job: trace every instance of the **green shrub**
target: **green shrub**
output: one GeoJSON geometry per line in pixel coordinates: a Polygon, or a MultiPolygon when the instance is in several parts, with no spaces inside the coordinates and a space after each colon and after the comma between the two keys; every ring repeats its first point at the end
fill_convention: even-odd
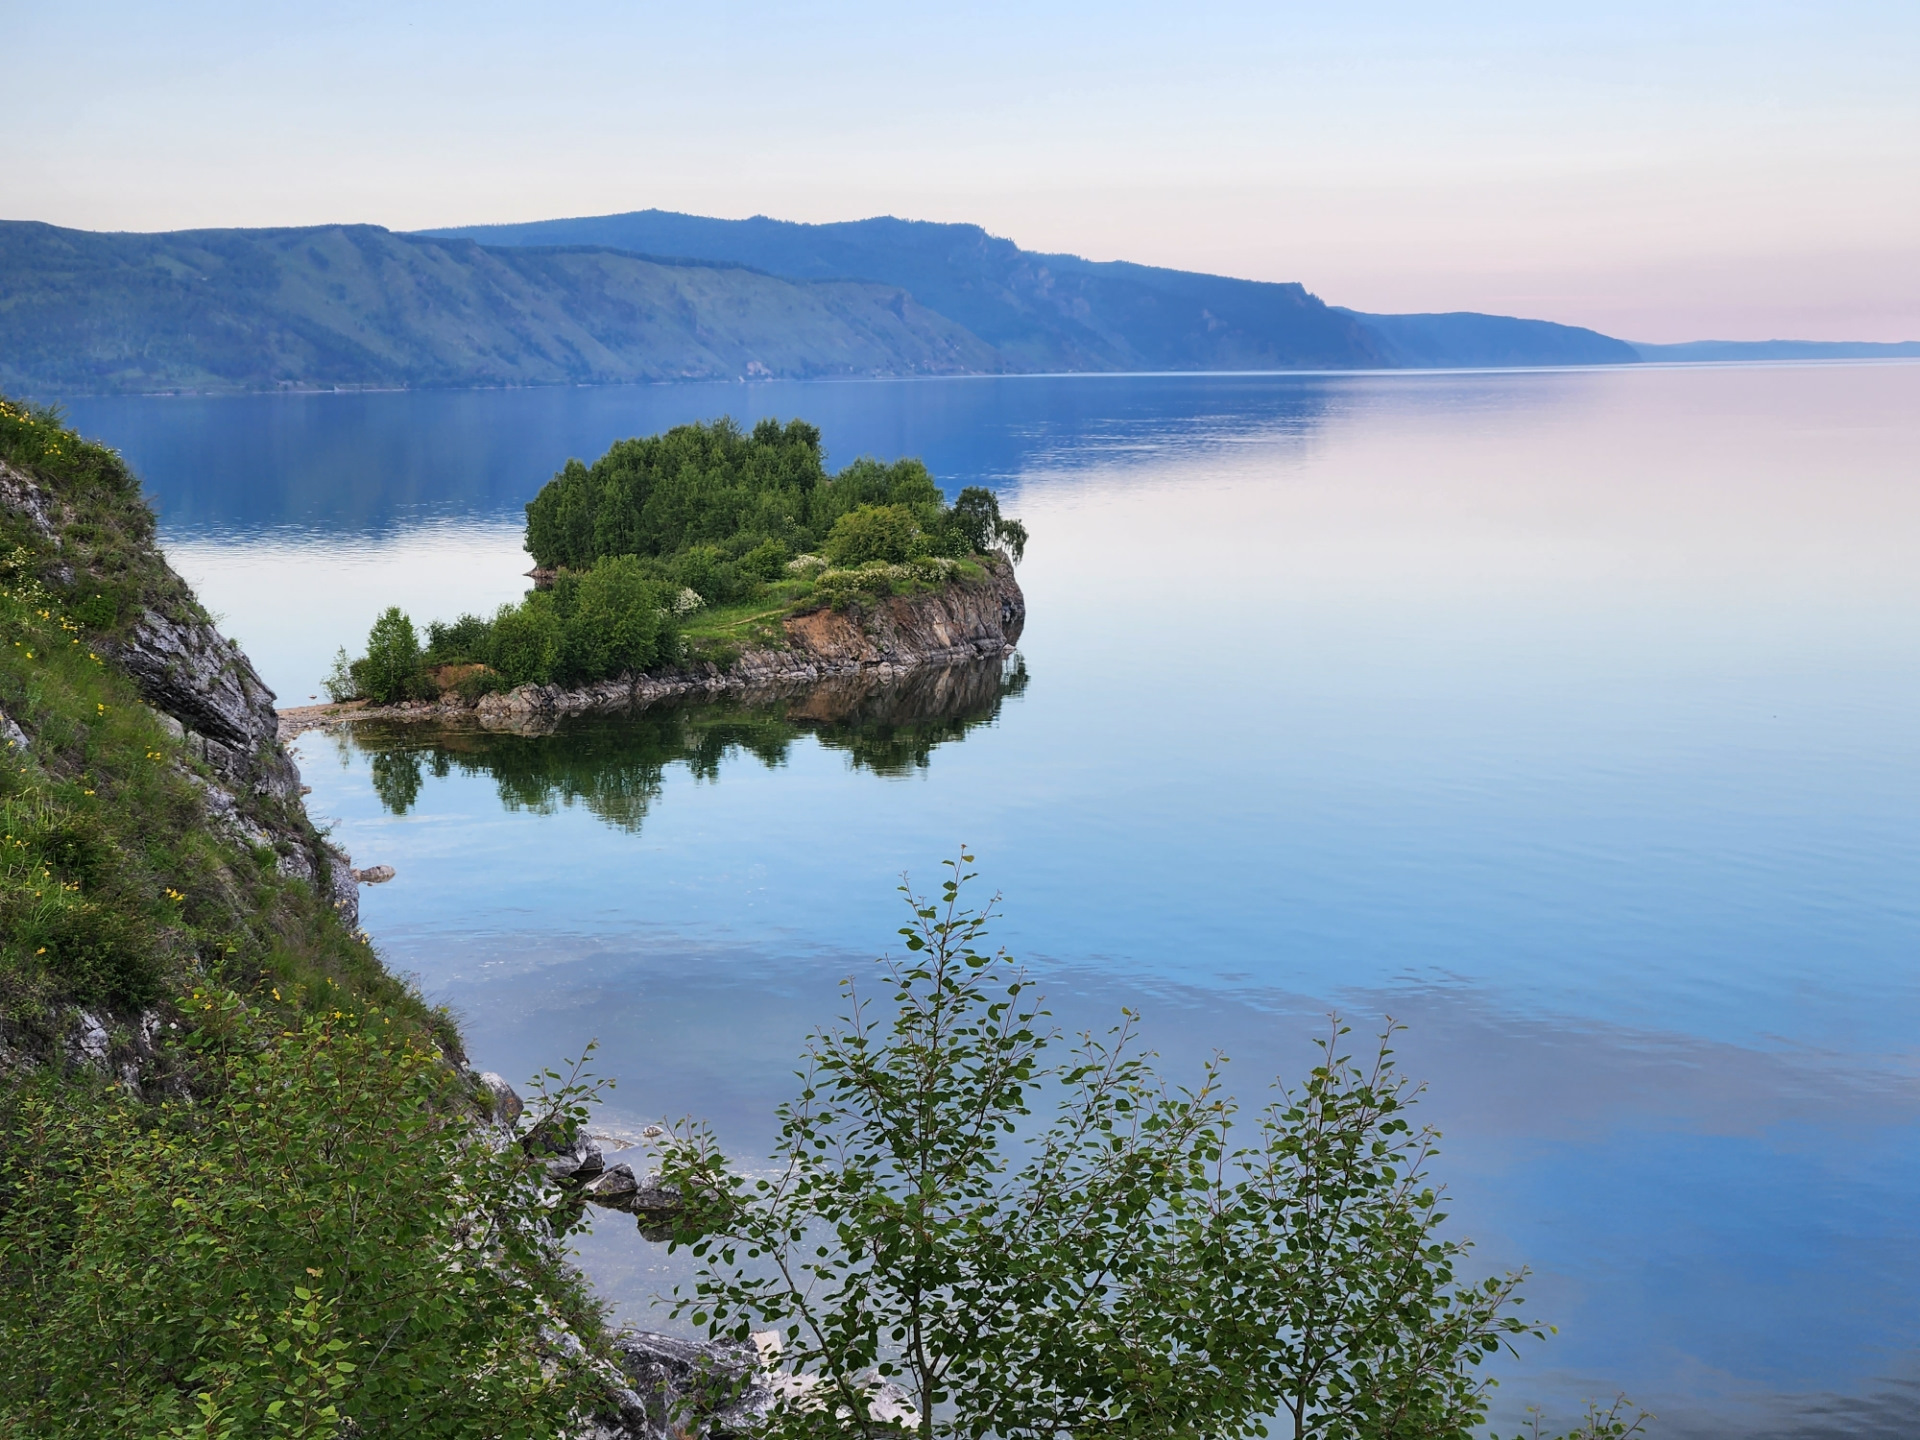
{"type": "Polygon", "coordinates": [[[677,655],[677,635],[670,618],[670,596],[665,586],[648,576],[636,557],[612,557],[600,560],[584,576],[570,576],[563,619],[563,664],[559,678],[570,683],[585,683],[626,673],[640,673],[677,655]]]}
{"type": "Polygon", "coordinates": [[[450,624],[436,621],[428,624],[427,664],[432,665],[467,663],[489,663],[491,636],[489,622],[478,616],[467,614],[450,624]]]}
{"type": "Polygon", "coordinates": [[[542,1341],[543,1310],[591,1318],[559,1261],[558,1236],[569,1221],[542,1208],[533,1159],[520,1147],[482,1144],[452,1091],[453,1075],[436,1051],[379,1012],[327,1011],[290,1024],[223,993],[200,993],[183,1002],[197,1101],[149,1106],[112,1086],[43,1075],[15,1087],[0,1114],[8,1202],[0,1210],[0,1435],[64,1440],[400,1434],[484,1439],[557,1435],[587,1393],[579,1370],[542,1341]]]}
{"type": "Polygon", "coordinates": [[[329,673],[322,683],[332,702],[339,703],[361,698],[359,682],[355,676],[353,662],[343,647],[338,647],[329,673]]]}
{"type": "Polygon", "coordinates": [[[491,664],[509,684],[550,684],[563,656],[564,638],[562,622],[547,594],[534,591],[519,606],[503,605],[492,622],[491,664]]]}
{"type": "Polygon", "coordinates": [[[947,520],[947,526],[959,542],[952,553],[959,559],[974,553],[985,554],[996,548],[1004,548],[1016,563],[1022,559],[1028,535],[1020,521],[1002,518],[997,499],[992,491],[983,487],[964,487],[957,497],[947,520]]]}
{"type": "Polygon", "coordinates": [[[740,557],[739,566],[743,572],[762,582],[769,582],[780,578],[785,574],[791,551],[780,539],[766,539],[740,557]]]}
{"type": "Polygon", "coordinates": [[[411,620],[397,607],[390,607],[377,618],[369,634],[366,654],[349,667],[358,694],[378,704],[432,697],[435,692],[425,673],[424,656],[411,620]]]}
{"type": "Polygon", "coordinates": [[[675,589],[686,588],[694,590],[709,605],[727,604],[750,591],[754,581],[716,545],[697,545],[675,555],[667,562],[666,572],[675,589]]]}
{"type": "Polygon", "coordinates": [[[905,505],[862,505],[840,517],[833,526],[824,543],[824,552],[835,565],[853,568],[872,561],[900,564],[918,553],[923,553],[923,532],[911,509],[905,505]]]}

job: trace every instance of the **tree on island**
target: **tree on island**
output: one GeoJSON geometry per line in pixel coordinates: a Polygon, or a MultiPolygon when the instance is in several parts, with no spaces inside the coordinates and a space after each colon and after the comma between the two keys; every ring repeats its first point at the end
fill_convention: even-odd
{"type": "Polygon", "coordinates": [[[761,421],[748,432],[724,418],[616,443],[591,466],[571,459],[527,505],[526,546],[537,563],[535,590],[489,617],[471,615],[429,624],[423,649],[408,618],[392,608],[376,624],[363,658],[339,657],[326,686],[334,699],[365,698],[381,704],[439,694],[427,672],[458,665],[464,694],[529,683],[577,685],[739,651],[727,626],[935,591],[1022,559],[1029,535],[1019,521],[1003,518],[992,490],[966,486],[950,507],[923,462],[861,458],[831,476],[825,469],[819,429],[802,421],[761,421]],[[701,649],[687,616],[733,607],[701,649]]]}

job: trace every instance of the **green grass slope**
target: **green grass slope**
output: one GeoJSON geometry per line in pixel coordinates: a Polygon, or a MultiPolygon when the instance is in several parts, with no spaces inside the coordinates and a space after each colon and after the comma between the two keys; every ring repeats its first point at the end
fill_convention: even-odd
{"type": "Polygon", "coordinates": [[[489,250],[472,243],[402,236],[371,226],[103,235],[24,222],[0,222],[0,386],[25,394],[254,390],[287,387],[410,387],[629,382],[756,375],[810,377],[978,372],[1000,368],[992,348],[891,285],[847,281],[795,283],[735,266],[663,262],[592,248],[489,250]]]}
{"type": "Polygon", "coordinates": [[[345,861],[308,822],[293,767],[274,737],[270,697],[156,549],[152,515],[120,457],[64,429],[54,416],[0,399],[0,1440],[175,1440],[180,1437],[411,1435],[558,1437],[608,1405],[604,1361],[550,1339],[561,1324],[599,1349],[598,1313],[558,1247],[577,1219],[544,1190],[543,1136],[578,1122],[585,1097],[562,1090],[510,1131],[490,1121],[492,1096],[464,1068],[454,1026],[389,973],[354,924],[345,861]]]}

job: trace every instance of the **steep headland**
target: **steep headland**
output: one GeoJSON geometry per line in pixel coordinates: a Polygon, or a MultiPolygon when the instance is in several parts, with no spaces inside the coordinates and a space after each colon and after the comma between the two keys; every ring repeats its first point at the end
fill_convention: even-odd
{"type": "Polygon", "coordinates": [[[1122,262],[1093,262],[1074,255],[1028,251],[975,225],[908,221],[886,216],[824,225],[770,219],[724,220],[646,209],[625,214],[428,231],[434,236],[467,238],[491,247],[591,244],[635,252],[738,263],[794,280],[857,277],[893,283],[994,346],[1008,368],[1039,371],[1441,367],[1632,363],[1639,358],[1630,345],[1579,327],[1483,314],[1377,315],[1329,306],[1298,284],[1264,282],[1122,262]]]}
{"type": "MultiPolygon", "coordinates": [[[[611,1335],[561,1247],[589,1199],[656,1223],[678,1200],[604,1157],[582,1128],[592,1084],[540,1085],[524,1102],[503,1079],[470,1070],[453,1021],[386,969],[357,923],[356,871],[305,812],[297,767],[278,739],[271,693],[162,556],[137,482],[117,456],[66,429],[55,415],[0,400],[0,1434],[79,1440],[195,1435],[504,1435],[666,1440],[697,1368],[749,1370],[730,1350],[639,1334],[611,1335]]],[[[729,1413],[742,1425],[770,1398],[751,1385],[729,1413]]]]}

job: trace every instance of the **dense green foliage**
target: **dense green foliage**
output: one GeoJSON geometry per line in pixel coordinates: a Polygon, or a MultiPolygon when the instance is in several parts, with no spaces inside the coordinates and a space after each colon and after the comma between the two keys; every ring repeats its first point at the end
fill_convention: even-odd
{"type": "Polygon", "coordinates": [[[430,690],[424,671],[424,658],[412,622],[396,607],[389,607],[375,622],[370,632],[366,654],[352,670],[359,689],[370,698],[383,703],[424,697],[430,690]]]}
{"type": "Polygon", "coordinates": [[[1395,1070],[1386,1039],[1368,1061],[1353,1063],[1336,1024],[1307,1080],[1243,1120],[1213,1064],[1191,1091],[1168,1088],[1133,1041],[1131,1019],[1103,1040],[1088,1036],[1062,1058],[1030,980],[1005,954],[981,950],[991,910],[962,906],[964,854],[935,902],[911,895],[906,960],[883,963],[878,1005],[848,983],[843,1021],[814,1035],[771,1165],[742,1175],[703,1126],[683,1127],[666,1148],[664,1174],[697,1201],[675,1235],[701,1262],[677,1310],[726,1338],[777,1327],[795,1374],[769,1424],[773,1436],[897,1435],[901,1417],[876,1415],[877,1377],[901,1383],[912,1403],[905,1424],[923,1436],[1049,1440],[1101,1436],[1227,1439],[1282,1431],[1319,1440],[1466,1440],[1487,1417],[1486,1360],[1545,1330],[1513,1316],[1522,1277],[1462,1275],[1470,1247],[1444,1233],[1441,1194],[1426,1174],[1437,1137],[1408,1117],[1416,1092],[1395,1070]]]}
{"type": "Polygon", "coordinates": [[[522,1146],[484,1144],[442,1057],[378,1011],[326,1010],[289,1023],[222,992],[197,992],[186,1001],[182,1059],[196,1099],[147,1105],[106,1084],[89,1088],[43,1075],[11,1091],[1,1111],[9,1188],[0,1215],[0,1437],[305,1437],[399,1433],[489,1440],[552,1435],[586,1397],[579,1372],[539,1342],[547,1315],[590,1318],[554,1247],[569,1222],[540,1201],[539,1159],[522,1146]]]}
{"type": "Polygon", "coordinates": [[[410,619],[393,606],[377,619],[369,635],[366,655],[350,661],[342,650],[326,686],[334,701],[360,697],[382,704],[439,696],[432,674],[449,665],[466,672],[453,686],[474,693],[526,683],[582,684],[625,673],[637,673],[677,659],[682,651],[671,611],[675,593],[669,582],[650,576],[635,557],[608,557],[584,572],[562,572],[549,590],[530,591],[519,604],[503,605],[491,619],[466,614],[452,623],[431,622],[426,647],[421,647],[410,619]]]}
{"type": "MultiPolygon", "coordinates": [[[[924,465],[913,459],[886,465],[866,458],[829,477],[824,470],[819,429],[800,421],[762,420],[748,433],[724,418],[711,424],[682,425],[656,436],[618,442],[590,467],[573,460],[528,504],[528,550],[543,566],[584,568],[605,555],[633,555],[663,558],[704,551],[713,567],[746,565],[749,581],[772,579],[785,559],[814,551],[838,535],[827,555],[837,564],[854,565],[877,559],[896,563],[926,556],[964,557],[999,544],[1000,535],[981,530],[973,511],[958,522],[924,465]]],[[[682,580],[711,604],[742,594],[741,581],[723,579],[714,594],[690,578],[682,580]]]]}

